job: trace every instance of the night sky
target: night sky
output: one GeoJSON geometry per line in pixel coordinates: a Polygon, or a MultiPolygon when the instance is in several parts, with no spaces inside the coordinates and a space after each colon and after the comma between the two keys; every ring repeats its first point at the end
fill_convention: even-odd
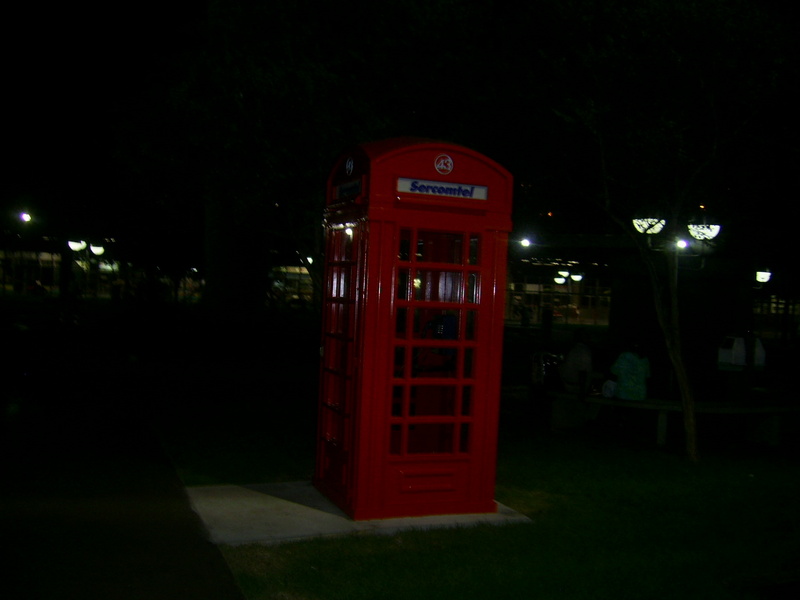
{"type": "Polygon", "coordinates": [[[3,58],[5,112],[3,144],[7,150],[2,179],[3,207],[24,208],[47,220],[49,229],[67,227],[76,233],[95,234],[104,228],[113,231],[125,190],[120,187],[122,166],[115,160],[115,129],[164,86],[163,66],[187,39],[183,25],[195,17],[178,4],[146,1],[124,6],[105,3],[36,5],[22,2],[4,15],[3,58]],[[174,6],[166,12],[162,6],[174,6]]]}
{"type": "MultiPolygon", "coordinates": [[[[148,235],[143,229],[150,215],[134,214],[140,208],[130,184],[137,177],[118,153],[120,132],[133,125],[143,108],[163,101],[170,85],[171,66],[176,55],[199,46],[193,26],[203,18],[205,9],[190,1],[161,3],[150,0],[122,7],[107,5],[16,6],[6,14],[3,41],[3,67],[6,105],[3,136],[6,149],[2,180],[2,201],[5,212],[23,208],[39,213],[50,228],[65,233],[148,235]]],[[[784,97],[753,142],[771,149],[769,154],[761,153],[763,179],[732,190],[728,212],[757,224],[758,237],[772,221],[788,229],[785,213],[798,189],[790,173],[797,155],[795,136],[798,126],[792,98],[784,97]],[[771,129],[781,151],[776,153],[769,137],[771,129]],[[774,218],[764,214],[765,205],[778,216],[774,218]]],[[[522,76],[519,81],[497,81],[508,86],[493,96],[499,104],[472,111],[471,131],[477,147],[512,170],[519,184],[542,178],[543,169],[529,168],[533,158],[547,156],[547,149],[530,150],[537,140],[515,138],[507,97],[520,91],[511,86],[525,85],[522,76]]],[[[443,113],[441,103],[421,101],[407,110],[419,113],[412,122],[418,130],[388,133],[424,135],[426,122],[434,138],[448,129],[436,125],[443,113]]],[[[526,202],[515,207],[517,221],[535,218],[544,207],[526,202]]],[[[450,65],[456,75],[492,73],[492,68],[450,65]]],[[[573,204],[568,195],[550,195],[547,202],[566,212],[573,204]]],[[[430,56],[422,52],[416,58],[421,74],[430,73],[430,56]]],[[[579,210],[581,228],[597,222],[591,211],[579,210]]],[[[489,52],[505,43],[499,37],[485,40],[489,52]]],[[[344,4],[340,16],[343,24],[351,21],[344,4]]],[[[342,149],[359,139],[342,136],[342,149]]],[[[330,43],[343,33],[337,29],[325,43],[330,43]]],[[[457,106],[458,96],[440,95],[457,106]]],[[[779,14],[780,19],[793,19],[793,11],[779,14]]],[[[778,3],[762,2],[770,10],[778,10],[778,3]]],[[[466,81],[466,85],[489,84],[483,81],[466,81]]],[[[758,243],[777,243],[775,238],[758,243]]],[[[380,85],[392,80],[386,75],[380,85]]]]}

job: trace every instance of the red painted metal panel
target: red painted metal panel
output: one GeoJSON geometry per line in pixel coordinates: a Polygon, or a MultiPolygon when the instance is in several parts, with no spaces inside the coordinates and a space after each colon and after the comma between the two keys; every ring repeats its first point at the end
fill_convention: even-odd
{"type": "Polygon", "coordinates": [[[507,237],[510,226],[512,178],[501,166],[472,150],[441,142],[403,138],[361,145],[340,157],[329,177],[326,212],[326,275],[316,485],[356,520],[497,510],[493,499],[498,421],[507,237]]]}

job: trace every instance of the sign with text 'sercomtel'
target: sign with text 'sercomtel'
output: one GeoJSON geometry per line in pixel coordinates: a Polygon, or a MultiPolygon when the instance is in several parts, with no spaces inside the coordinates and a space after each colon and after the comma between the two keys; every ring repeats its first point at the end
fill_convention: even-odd
{"type": "Polygon", "coordinates": [[[397,191],[404,193],[456,198],[468,198],[480,200],[487,200],[488,196],[488,187],[447,182],[422,180],[409,178],[398,178],[397,183],[397,191]]]}

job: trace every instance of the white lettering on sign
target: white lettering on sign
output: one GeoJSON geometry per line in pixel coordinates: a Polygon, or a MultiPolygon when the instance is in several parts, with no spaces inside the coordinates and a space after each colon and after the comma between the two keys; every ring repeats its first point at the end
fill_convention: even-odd
{"type": "Polygon", "coordinates": [[[486,200],[488,197],[488,187],[446,182],[429,181],[407,178],[398,178],[397,187],[397,191],[406,193],[463,198],[470,198],[480,200],[486,200]]]}

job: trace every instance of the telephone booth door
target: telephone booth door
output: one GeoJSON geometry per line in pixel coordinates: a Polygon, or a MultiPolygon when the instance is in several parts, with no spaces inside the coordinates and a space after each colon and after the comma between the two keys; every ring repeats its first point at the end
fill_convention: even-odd
{"type": "Polygon", "coordinates": [[[351,222],[347,225],[337,224],[326,229],[326,271],[323,312],[321,391],[318,419],[320,436],[318,442],[317,480],[323,482],[330,497],[338,504],[348,507],[352,502],[352,474],[356,439],[355,424],[356,388],[359,363],[356,342],[358,301],[356,294],[359,287],[356,282],[363,271],[363,252],[359,250],[364,227],[351,222]]]}
{"type": "Polygon", "coordinates": [[[326,251],[319,431],[315,485],[356,520],[440,514],[495,512],[494,484],[502,341],[507,235],[510,225],[510,175],[490,160],[462,147],[426,141],[391,140],[361,147],[342,158],[331,176],[326,214],[326,251]],[[467,189],[480,188],[478,198],[439,196],[437,191],[467,189]],[[443,156],[461,169],[449,180],[435,166],[443,156]]]}

